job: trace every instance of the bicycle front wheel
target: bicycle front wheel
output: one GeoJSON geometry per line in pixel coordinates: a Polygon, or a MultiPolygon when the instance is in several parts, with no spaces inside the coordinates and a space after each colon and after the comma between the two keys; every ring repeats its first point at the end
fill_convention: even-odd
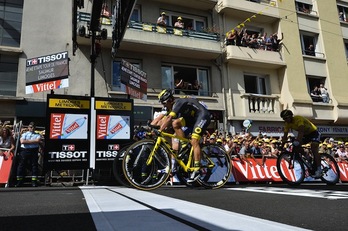
{"type": "Polygon", "coordinates": [[[340,171],[337,163],[335,159],[331,155],[327,154],[321,154],[321,163],[323,174],[321,178],[321,180],[329,185],[334,185],[339,181],[340,177],[340,171]]]}
{"type": "Polygon", "coordinates": [[[303,162],[300,161],[296,158],[291,157],[295,154],[293,154],[285,152],[285,153],[280,154],[277,160],[277,170],[279,175],[285,183],[289,184],[290,185],[300,185],[303,181],[305,177],[306,171],[305,173],[305,168],[303,162]]]}
{"type": "Polygon", "coordinates": [[[147,161],[151,153],[154,149],[155,145],[155,140],[141,140],[131,145],[127,150],[123,159],[123,170],[125,179],[133,186],[138,189],[145,190],[150,190],[155,189],[159,187],[165,183],[168,178],[170,174],[171,166],[171,159],[169,155],[164,147],[160,145],[159,147],[153,155],[152,161],[147,165],[147,161]]]}
{"type": "Polygon", "coordinates": [[[230,158],[223,147],[219,145],[215,144],[204,145],[201,149],[202,156],[201,157],[201,174],[198,179],[198,183],[199,183],[206,188],[215,189],[219,188],[226,184],[230,177],[232,167],[230,158]]]}

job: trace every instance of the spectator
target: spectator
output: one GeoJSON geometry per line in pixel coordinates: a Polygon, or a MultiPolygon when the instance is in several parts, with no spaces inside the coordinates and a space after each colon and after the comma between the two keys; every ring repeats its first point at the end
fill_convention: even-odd
{"type": "Polygon", "coordinates": [[[247,160],[247,157],[251,155],[252,152],[249,141],[245,141],[244,145],[240,150],[238,154],[238,156],[243,164],[243,162],[249,163],[250,167],[252,167],[252,163],[251,162],[247,160]]]}
{"type": "Polygon", "coordinates": [[[198,95],[199,91],[200,90],[202,86],[200,82],[197,80],[195,80],[193,85],[192,86],[192,90],[193,90],[192,94],[194,95],[198,95]]]}
{"type": "Polygon", "coordinates": [[[279,39],[277,33],[274,33],[273,36],[273,38],[271,42],[272,44],[272,51],[280,51],[281,47],[281,43],[284,37],[282,32],[282,37],[283,38],[279,39]]]}
{"type": "Polygon", "coordinates": [[[307,49],[306,51],[305,49],[305,53],[306,55],[315,56],[315,49],[313,45],[314,44],[310,44],[308,48],[307,49]]]}
{"type": "Polygon", "coordinates": [[[15,149],[15,142],[10,130],[8,127],[2,127],[4,128],[0,128],[0,156],[4,156],[4,160],[6,160],[15,154],[13,154],[13,153],[15,149]]]}
{"type": "Polygon", "coordinates": [[[229,45],[236,45],[236,42],[235,41],[237,36],[237,32],[234,30],[231,31],[230,32],[229,30],[228,35],[226,39],[226,43],[227,47],[229,45]]]}
{"type": "MultiPolygon", "coordinates": [[[[236,37],[235,41],[237,46],[241,46],[242,44],[243,31],[241,28],[238,32],[237,30],[236,37]]],[[[246,30],[245,28],[244,32],[246,30]]]]}
{"type": "Polygon", "coordinates": [[[318,87],[319,86],[314,86],[313,90],[311,90],[310,94],[313,101],[314,102],[322,102],[321,93],[321,92],[318,87]]]}
{"type": "Polygon", "coordinates": [[[339,20],[342,21],[346,21],[344,20],[344,16],[343,12],[339,12],[339,20]]]}
{"type": "Polygon", "coordinates": [[[38,166],[39,148],[39,144],[41,140],[41,136],[39,133],[35,132],[35,123],[31,122],[28,127],[29,130],[21,135],[20,141],[21,145],[21,150],[19,154],[19,162],[17,170],[17,182],[16,187],[20,187],[22,185],[23,181],[24,173],[25,169],[25,165],[27,161],[31,161],[31,163],[32,169],[31,167],[32,175],[32,185],[33,187],[37,187],[38,173],[38,166]]]}
{"type": "Polygon", "coordinates": [[[248,44],[249,48],[256,49],[258,49],[259,45],[258,47],[258,39],[257,34],[252,34],[252,35],[249,40],[248,44]]]}
{"type": "Polygon", "coordinates": [[[325,103],[329,103],[330,100],[329,95],[327,88],[325,88],[323,83],[321,83],[319,89],[321,93],[322,101],[325,103]]]}
{"type": "Polygon", "coordinates": [[[265,50],[271,51],[272,50],[272,46],[273,36],[272,34],[270,35],[268,35],[270,36],[266,38],[265,43],[265,50]]]}
{"type": "Polygon", "coordinates": [[[345,151],[345,147],[344,145],[340,145],[338,150],[336,151],[335,156],[339,162],[348,163],[348,154],[346,150],[345,151]]]}
{"type": "Polygon", "coordinates": [[[183,79],[177,78],[176,77],[174,82],[175,86],[175,94],[180,94],[181,89],[183,89],[184,83],[183,79]]]}
{"type": "Polygon", "coordinates": [[[162,12],[160,16],[157,20],[157,25],[159,26],[166,27],[167,25],[166,13],[164,12],[162,12]]]}
{"type": "Polygon", "coordinates": [[[256,140],[254,140],[253,143],[253,147],[251,149],[251,155],[250,155],[257,164],[258,165],[262,166],[261,165],[261,164],[256,161],[255,157],[262,157],[263,153],[262,155],[262,148],[261,150],[260,145],[263,143],[260,143],[256,140]]]}
{"type": "Polygon", "coordinates": [[[182,17],[179,16],[177,19],[177,22],[175,22],[174,27],[182,29],[184,29],[184,23],[182,21],[182,17]]]}

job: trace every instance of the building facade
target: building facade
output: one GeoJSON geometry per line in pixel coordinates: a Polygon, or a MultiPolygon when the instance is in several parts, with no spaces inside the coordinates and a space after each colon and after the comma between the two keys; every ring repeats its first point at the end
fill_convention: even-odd
{"type": "MultiPolygon", "coordinates": [[[[151,119],[153,112],[161,108],[156,96],[164,88],[174,88],[181,81],[180,88],[175,89],[176,96],[191,95],[206,103],[213,116],[213,121],[210,128],[234,133],[243,130],[243,121],[248,119],[253,121],[250,131],[255,135],[261,132],[276,136],[281,135],[283,124],[279,116],[280,111],[287,108],[314,121],[320,128],[324,136],[347,136],[348,128],[348,94],[345,88],[348,84],[347,67],[348,39],[348,1],[272,0],[138,0],[130,19],[129,25],[115,57],[111,57],[112,37],[112,13],[115,0],[106,0],[100,27],[108,30],[107,40],[100,40],[101,50],[97,60],[95,71],[95,96],[122,98],[128,97],[120,88],[119,66],[122,59],[134,64],[147,73],[148,85],[147,101],[134,99],[136,124],[151,119]],[[262,37],[276,34],[281,41],[277,49],[268,49],[266,44],[258,43],[258,47],[227,43],[227,36],[230,31],[245,32],[246,36],[262,37]],[[327,88],[330,98],[328,102],[316,102],[311,97],[310,92],[314,86],[321,84],[327,88]],[[156,25],[157,20],[164,11],[167,27],[160,27],[156,25]],[[179,16],[183,20],[184,28],[173,27],[179,16]],[[200,86],[198,90],[193,87],[197,82],[200,86]]],[[[77,37],[78,49],[73,53],[73,25],[72,0],[59,1],[49,0],[37,0],[26,1],[20,0],[3,0],[0,13],[3,17],[0,34],[0,106],[2,110],[0,120],[35,120],[39,121],[45,118],[45,104],[47,92],[25,94],[26,76],[26,59],[65,51],[69,51],[69,88],[53,90],[55,94],[76,95],[89,95],[91,86],[91,72],[90,55],[91,40],[87,30],[82,34],[80,28],[88,28],[92,7],[92,0],[84,0],[84,8],[78,9],[77,16],[77,37]]]]}

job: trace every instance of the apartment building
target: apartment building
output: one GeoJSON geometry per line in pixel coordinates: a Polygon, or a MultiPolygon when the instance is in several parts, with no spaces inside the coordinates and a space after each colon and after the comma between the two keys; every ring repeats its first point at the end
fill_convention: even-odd
{"type": "MultiPolygon", "coordinates": [[[[112,35],[111,17],[114,1],[106,0],[107,9],[102,19],[102,27],[108,30],[107,40],[100,40],[101,49],[95,68],[95,96],[122,98],[129,97],[120,90],[119,66],[122,59],[126,60],[146,72],[148,81],[147,100],[134,99],[136,124],[151,118],[154,111],[160,110],[161,106],[158,102],[157,95],[163,88],[175,88],[177,81],[185,81],[185,89],[176,89],[176,96],[191,95],[206,103],[213,116],[213,121],[210,128],[223,131],[238,132],[243,129],[243,121],[248,119],[253,121],[250,131],[255,135],[261,131],[276,136],[280,135],[283,127],[279,114],[282,109],[291,108],[295,113],[308,117],[318,125],[324,136],[347,136],[348,128],[348,95],[344,87],[348,84],[347,67],[348,43],[348,1],[288,0],[138,0],[116,57],[111,57],[112,35]],[[277,34],[282,40],[282,45],[275,51],[225,44],[226,32],[233,30],[247,29],[248,34],[277,34]],[[328,103],[314,102],[310,96],[311,89],[321,83],[325,85],[331,97],[328,103]],[[166,28],[156,26],[156,21],[164,11],[167,24],[166,28]],[[180,29],[173,27],[179,16],[184,23],[184,28],[180,29]],[[201,86],[198,92],[191,87],[197,81],[201,86]],[[314,49],[309,54],[308,45],[313,45],[314,49]]],[[[17,0],[3,0],[0,12],[3,16],[0,34],[0,64],[1,68],[0,89],[0,120],[42,120],[45,116],[45,103],[47,92],[25,94],[26,59],[65,51],[69,51],[69,87],[55,90],[54,94],[77,95],[90,95],[91,75],[90,52],[91,40],[86,31],[77,35],[78,48],[73,56],[72,35],[72,1],[36,0],[27,1],[17,0]]],[[[78,29],[88,27],[92,5],[92,0],[84,0],[84,8],[78,10],[78,29]]]]}

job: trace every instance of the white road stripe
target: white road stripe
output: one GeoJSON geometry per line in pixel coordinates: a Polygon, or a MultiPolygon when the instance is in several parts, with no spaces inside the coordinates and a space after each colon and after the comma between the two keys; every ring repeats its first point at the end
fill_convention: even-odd
{"type": "Polygon", "coordinates": [[[224,230],[259,231],[261,226],[263,230],[274,231],[306,230],[300,228],[236,213],[211,207],[176,199],[130,188],[118,187],[105,187],[85,186],[81,188],[97,229],[105,231],[114,230],[156,230],[160,229],[167,230],[195,230],[194,228],[180,221],[180,219],[196,224],[209,230],[224,230]],[[163,211],[164,214],[155,210],[163,211]],[[172,217],[165,215],[169,213],[172,217]]]}
{"type": "Polygon", "coordinates": [[[285,195],[298,196],[309,197],[322,198],[331,200],[344,199],[348,199],[348,197],[347,192],[338,191],[326,190],[313,190],[305,189],[285,188],[263,187],[249,187],[245,188],[226,188],[226,190],[243,191],[254,192],[263,193],[278,194],[285,195]]]}

